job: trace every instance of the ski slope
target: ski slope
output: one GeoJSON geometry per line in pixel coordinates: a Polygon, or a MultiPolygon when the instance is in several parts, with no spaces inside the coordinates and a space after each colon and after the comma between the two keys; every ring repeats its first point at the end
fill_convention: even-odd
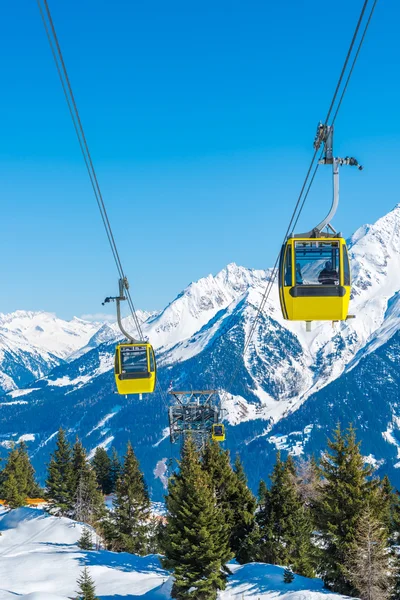
{"type": "MultiPolygon", "coordinates": [[[[93,551],[81,551],[77,545],[83,526],[73,520],[49,516],[41,509],[25,507],[8,512],[2,508],[0,512],[0,600],[56,600],[65,600],[76,596],[76,581],[83,567],[87,566],[96,586],[96,592],[101,600],[155,600],[170,599],[172,581],[168,572],[162,569],[157,556],[140,557],[125,553],[113,553],[105,550],[93,551]]],[[[340,600],[346,597],[324,591],[320,579],[309,579],[297,576],[291,584],[283,584],[283,567],[253,563],[243,566],[231,565],[232,574],[227,589],[219,594],[219,600],[274,600],[340,600]]]]}

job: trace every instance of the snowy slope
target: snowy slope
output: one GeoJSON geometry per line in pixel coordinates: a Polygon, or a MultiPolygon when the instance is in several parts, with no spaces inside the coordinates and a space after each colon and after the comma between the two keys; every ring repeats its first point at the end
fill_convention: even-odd
{"type": "MultiPolygon", "coordinates": [[[[103,550],[95,551],[81,551],[76,544],[82,532],[82,525],[69,519],[48,516],[41,509],[21,508],[8,513],[4,511],[0,514],[0,582],[0,600],[13,600],[16,596],[23,600],[65,600],[76,596],[76,581],[83,567],[87,566],[96,586],[96,591],[101,600],[124,598],[128,600],[154,600],[169,599],[172,581],[168,572],[162,569],[157,556],[140,557],[125,553],[114,553],[103,550]]],[[[344,596],[326,593],[320,580],[296,576],[294,581],[288,585],[282,584],[283,568],[269,565],[252,563],[244,566],[232,565],[232,573],[227,590],[219,594],[220,600],[236,599],[242,600],[243,596],[247,599],[271,600],[279,596],[283,600],[341,600],[344,596]]]]}
{"type": "Polygon", "coordinates": [[[87,343],[101,326],[101,324],[84,321],[75,317],[70,321],[63,321],[51,313],[26,311],[19,310],[9,314],[0,314],[0,389],[7,391],[21,387],[28,382],[41,377],[46,374],[53,368],[68,359],[69,356],[87,343]]]}

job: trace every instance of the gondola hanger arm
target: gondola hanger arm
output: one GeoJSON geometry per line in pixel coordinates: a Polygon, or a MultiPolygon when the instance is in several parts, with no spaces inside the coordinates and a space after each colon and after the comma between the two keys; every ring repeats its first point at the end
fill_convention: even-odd
{"type": "Polygon", "coordinates": [[[130,343],[139,343],[139,341],[132,337],[125,329],[122,323],[121,311],[120,302],[126,300],[126,297],[124,293],[124,290],[129,288],[129,284],[127,278],[125,277],[119,279],[119,296],[113,297],[106,297],[102,305],[104,305],[107,303],[115,301],[116,302],[117,316],[117,322],[120,330],[130,343]]]}

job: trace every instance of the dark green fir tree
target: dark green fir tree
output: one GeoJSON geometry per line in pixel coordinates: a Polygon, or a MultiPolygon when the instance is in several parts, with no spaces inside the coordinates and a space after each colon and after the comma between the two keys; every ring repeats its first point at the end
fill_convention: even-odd
{"type": "Polygon", "coordinates": [[[204,469],[210,476],[214,489],[217,502],[224,514],[224,519],[231,529],[234,524],[234,508],[232,504],[232,500],[236,490],[236,486],[237,482],[231,464],[228,450],[223,450],[217,442],[213,441],[209,441],[206,445],[204,451],[202,464],[204,469]]]}
{"type": "Polygon", "coordinates": [[[81,535],[78,541],[78,547],[83,550],[92,550],[93,548],[93,540],[91,531],[86,527],[83,527],[81,535]]]}
{"type": "Polygon", "coordinates": [[[266,498],[268,494],[268,489],[266,484],[264,480],[260,480],[257,497],[259,506],[264,505],[265,505],[266,498]]]}
{"type": "Polygon", "coordinates": [[[56,448],[51,458],[48,468],[48,477],[46,483],[47,493],[47,497],[50,501],[50,505],[59,509],[62,514],[66,514],[70,510],[74,500],[73,488],[74,490],[73,479],[71,448],[64,431],[61,427],[57,436],[56,448]]]}
{"type": "Polygon", "coordinates": [[[79,438],[77,436],[75,442],[72,448],[72,487],[71,492],[74,499],[76,497],[77,489],[83,473],[85,473],[87,469],[87,456],[86,451],[83,446],[79,438]]]}
{"type": "Polygon", "coordinates": [[[202,467],[199,454],[192,439],[188,437],[185,442],[182,453],[179,472],[169,479],[167,502],[167,522],[165,534],[165,558],[162,562],[166,568],[173,570],[174,576],[174,583],[171,596],[180,600],[216,600],[218,591],[225,588],[227,572],[226,564],[232,556],[229,546],[229,526],[225,521],[225,513],[216,500],[214,485],[209,473],[202,467]]]}
{"type": "Polygon", "coordinates": [[[121,463],[119,457],[115,448],[113,447],[111,452],[110,475],[110,481],[111,493],[115,492],[118,479],[120,476],[122,468],[121,463]]]}
{"type": "Polygon", "coordinates": [[[21,493],[17,478],[19,476],[11,472],[10,472],[5,479],[2,486],[2,497],[8,505],[12,509],[20,507],[25,505],[26,501],[26,496],[23,492],[21,493]]]}
{"type": "Polygon", "coordinates": [[[83,570],[77,581],[78,586],[78,590],[76,600],[99,600],[96,594],[94,581],[92,579],[86,566],[83,570]]]}
{"type": "Polygon", "coordinates": [[[290,568],[285,568],[283,575],[283,581],[285,584],[289,584],[292,583],[294,579],[294,575],[290,568]]]}
{"type": "Polygon", "coordinates": [[[310,516],[307,508],[302,501],[297,489],[294,476],[295,468],[291,456],[284,462],[278,452],[276,461],[271,478],[271,486],[266,495],[264,504],[260,508],[257,517],[261,536],[258,559],[262,561],[280,565],[288,565],[296,573],[309,577],[314,575],[311,538],[312,534],[312,526],[310,516]]]}
{"type": "Polygon", "coordinates": [[[150,515],[150,501],[147,488],[137,459],[130,443],[128,444],[120,477],[117,481],[114,501],[113,528],[112,535],[113,539],[112,544],[113,549],[143,555],[147,553],[151,528],[150,515]]]}
{"type": "Polygon", "coordinates": [[[255,512],[257,504],[256,499],[248,487],[247,480],[240,458],[237,456],[235,461],[234,470],[235,486],[231,501],[234,517],[234,522],[231,529],[230,540],[230,546],[238,562],[242,564],[252,560],[253,552],[251,548],[255,533],[254,529],[255,525],[255,512]]]}
{"type": "Polygon", "coordinates": [[[111,478],[111,461],[106,450],[100,446],[96,448],[96,449],[92,464],[97,477],[97,481],[103,494],[108,495],[113,491],[113,484],[111,478]]]}
{"type": "Polygon", "coordinates": [[[320,467],[323,480],[321,484],[319,497],[316,507],[317,526],[321,534],[321,546],[323,547],[319,570],[327,587],[342,594],[351,594],[354,588],[348,576],[346,562],[356,544],[356,534],[360,516],[368,505],[373,505],[376,492],[377,482],[371,479],[372,467],[365,464],[364,459],[360,452],[354,429],[351,427],[344,433],[339,425],[334,432],[333,440],[328,441],[328,450],[321,459],[320,467]]]}
{"type": "Polygon", "coordinates": [[[2,496],[11,508],[16,508],[25,504],[27,498],[39,497],[43,493],[35,480],[35,472],[30,462],[25,443],[21,442],[18,446],[14,447],[8,455],[5,467],[1,474],[1,490],[2,496]]]}

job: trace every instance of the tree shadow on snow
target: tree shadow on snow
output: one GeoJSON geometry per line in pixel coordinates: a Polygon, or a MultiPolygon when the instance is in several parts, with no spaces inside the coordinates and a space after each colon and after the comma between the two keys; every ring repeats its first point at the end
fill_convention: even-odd
{"type": "Polygon", "coordinates": [[[114,595],[100,596],[101,600],[166,600],[170,598],[170,595],[172,584],[171,578],[162,583],[160,586],[155,587],[144,594],[136,595],[135,594],[123,595],[123,596],[118,594],[114,595]]]}
{"type": "Polygon", "coordinates": [[[82,551],[82,556],[78,558],[81,565],[86,567],[97,566],[101,566],[127,572],[135,572],[143,574],[156,574],[165,575],[165,579],[169,577],[169,573],[162,568],[160,562],[158,555],[149,555],[143,557],[123,552],[119,553],[103,550],[99,551],[82,551]]]}

